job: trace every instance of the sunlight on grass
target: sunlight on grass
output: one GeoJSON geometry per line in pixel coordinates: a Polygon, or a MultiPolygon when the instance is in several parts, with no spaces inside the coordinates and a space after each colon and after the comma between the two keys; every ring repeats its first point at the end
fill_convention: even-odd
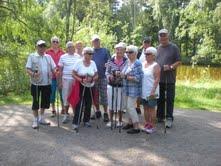
{"type": "Polygon", "coordinates": [[[204,110],[215,111],[221,111],[221,81],[214,81],[210,82],[210,81],[205,82],[201,81],[192,81],[194,82],[186,81],[178,81],[176,87],[176,95],[175,106],[178,108],[187,108],[204,110]]]}

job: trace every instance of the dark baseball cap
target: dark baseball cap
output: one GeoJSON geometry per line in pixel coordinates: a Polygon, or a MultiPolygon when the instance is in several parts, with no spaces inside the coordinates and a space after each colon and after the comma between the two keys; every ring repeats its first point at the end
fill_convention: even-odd
{"type": "Polygon", "coordinates": [[[150,43],[151,41],[151,37],[149,36],[145,37],[144,36],[143,42],[146,43],[150,43]]]}

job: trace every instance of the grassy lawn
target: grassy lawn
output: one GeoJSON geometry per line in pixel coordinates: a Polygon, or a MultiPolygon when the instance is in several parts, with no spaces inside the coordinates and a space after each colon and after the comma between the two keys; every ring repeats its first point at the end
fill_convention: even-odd
{"type": "Polygon", "coordinates": [[[18,95],[14,94],[15,93],[10,93],[6,96],[4,96],[0,95],[0,105],[15,104],[30,104],[32,103],[31,99],[32,101],[32,98],[29,91],[28,92],[22,93],[18,95]]]}
{"type": "Polygon", "coordinates": [[[197,109],[202,110],[217,111],[221,111],[221,81],[217,81],[197,82],[178,81],[176,87],[176,94],[175,107],[178,108],[197,109]]]}
{"type": "MultiPolygon", "coordinates": [[[[176,88],[176,92],[175,107],[178,108],[202,110],[215,111],[221,111],[221,81],[201,82],[193,82],[181,81],[177,81],[176,88]]],[[[11,104],[31,104],[31,97],[30,92],[26,92],[19,95],[14,95],[16,94],[11,93],[6,96],[0,96],[0,105],[11,104]]]]}

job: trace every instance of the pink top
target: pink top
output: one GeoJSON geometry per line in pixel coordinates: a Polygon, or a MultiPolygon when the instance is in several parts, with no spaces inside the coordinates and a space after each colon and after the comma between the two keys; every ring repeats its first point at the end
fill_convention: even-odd
{"type": "Polygon", "coordinates": [[[119,59],[118,60],[115,56],[114,63],[117,64],[119,67],[123,62],[123,58],[119,59]]]}

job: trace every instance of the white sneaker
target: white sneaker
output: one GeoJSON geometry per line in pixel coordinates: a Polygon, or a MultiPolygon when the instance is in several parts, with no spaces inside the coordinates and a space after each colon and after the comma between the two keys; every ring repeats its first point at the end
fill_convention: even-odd
{"type": "Polygon", "coordinates": [[[106,125],[106,127],[109,127],[110,129],[111,125],[111,121],[109,121],[106,125]]]}
{"type": "Polygon", "coordinates": [[[44,118],[40,118],[39,120],[39,124],[44,125],[50,125],[50,122],[46,122],[44,118]]]}
{"type": "Polygon", "coordinates": [[[145,127],[145,131],[149,134],[151,134],[157,131],[156,130],[155,128],[148,128],[150,129],[146,128],[145,127]]]}
{"type": "Polygon", "coordinates": [[[117,127],[122,127],[123,125],[123,123],[119,121],[117,123],[117,127]]]}
{"type": "Polygon", "coordinates": [[[68,115],[65,114],[62,120],[62,122],[63,124],[68,123],[69,120],[68,115]]]}
{"type": "Polygon", "coordinates": [[[38,127],[37,121],[35,120],[34,119],[32,126],[33,129],[37,129],[38,127]]]}
{"type": "Polygon", "coordinates": [[[74,124],[72,124],[72,128],[73,130],[77,130],[78,129],[78,125],[74,124]]]}

